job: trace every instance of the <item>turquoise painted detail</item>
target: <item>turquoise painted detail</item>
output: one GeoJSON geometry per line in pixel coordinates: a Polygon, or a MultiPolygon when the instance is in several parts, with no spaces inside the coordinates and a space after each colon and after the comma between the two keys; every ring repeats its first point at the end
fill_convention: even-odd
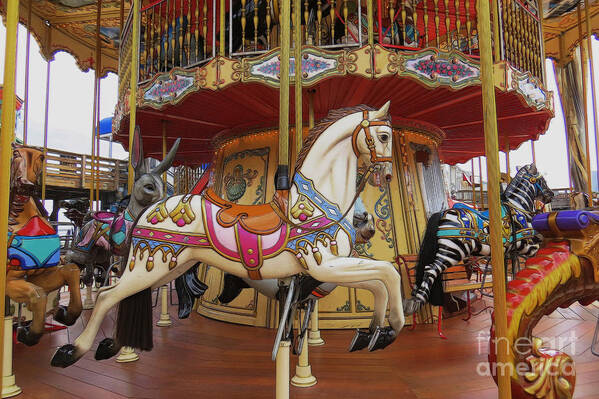
{"type": "Polygon", "coordinates": [[[7,252],[9,262],[16,258],[20,263],[19,267],[24,270],[52,267],[58,265],[60,260],[60,240],[58,235],[34,236],[19,236],[17,235],[13,237],[12,233],[9,233],[8,237],[10,244],[7,252]]]}

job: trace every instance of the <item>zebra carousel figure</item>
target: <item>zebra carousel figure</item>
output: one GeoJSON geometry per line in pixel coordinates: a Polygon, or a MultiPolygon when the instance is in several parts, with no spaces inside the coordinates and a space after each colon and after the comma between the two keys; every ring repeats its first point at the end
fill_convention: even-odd
{"type": "MultiPolygon", "coordinates": [[[[442,289],[440,275],[448,268],[456,265],[470,257],[490,256],[489,217],[488,212],[480,212],[462,204],[456,204],[453,208],[434,214],[430,217],[418,258],[416,284],[411,297],[404,302],[404,311],[407,316],[418,311],[422,305],[430,301],[434,305],[442,305],[442,289]]],[[[502,195],[502,230],[503,242],[506,254],[512,254],[527,258],[534,256],[540,247],[541,240],[532,227],[531,221],[535,211],[535,201],[539,200],[545,204],[551,201],[553,194],[534,164],[521,167],[508,185],[502,195]]]]}

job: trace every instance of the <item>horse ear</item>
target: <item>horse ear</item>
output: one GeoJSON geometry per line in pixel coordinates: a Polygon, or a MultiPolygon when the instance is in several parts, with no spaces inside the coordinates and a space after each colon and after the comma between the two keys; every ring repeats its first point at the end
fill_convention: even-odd
{"type": "Polygon", "coordinates": [[[387,101],[381,108],[373,112],[372,118],[378,120],[382,119],[386,119],[388,117],[388,113],[390,105],[390,101],[387,101]]]}
{"type": "Polygon", "coordinates": [[[170,168],[175,158],[181,139],[182,138],[178,138],[169,152],[165,157],[151,172],[153,174],[160,175],[170,168]]]}
{"type": "Polygon", "coordinates": [[[140,176],[143,170],[143,164],[144,166],[143,157],[143,149],[141,135],[139,126],[136,126],[134,131],[133,144],[131,149],[130,147],[130,152],[131,164],[134,170],[135,170],[136,178],[140,176]]]}

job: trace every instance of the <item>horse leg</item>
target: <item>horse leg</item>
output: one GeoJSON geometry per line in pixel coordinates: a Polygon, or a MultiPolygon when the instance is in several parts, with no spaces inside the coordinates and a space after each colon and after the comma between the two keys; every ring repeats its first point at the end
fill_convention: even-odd
{"type": "Polygon", "coordinates": [[[376,332],[377,328],[383,328],[384,326],[386,311],[388,303],[388,293],[386,288],[382,281],[376,280],[345,284],[345,286],[353,288],[359,288],[368,290],[374,295],[375,302],[373,318],[369,329],[365,331],[357,328],[355,335],[350,344],[349,352],[360,350],[366,348],[369,344],[373,336],[376,332]]]}
{"type": "Polygon", "coordinates": [[[81,299],[80,284],[80,270],[78,266],[73,263],[60,267],[59,271],[64,281],[68,285],[70,296],[68,306],[59,305],[58,310],[53,318],[60,323],[69,326],[73,325],[80,315],[83,308],[81,299]]]}
{"type": "MultiPolygon", "coordinates": [[[[73,344],[64,345],[57,350],[52,359],[51,364],[55,367],[66,367],[72,365],[91,349],[95,338],[107,313],[114,305],[143,291],[148,289],[159,281],[166,279],[168,274],[184,271],[191,265],[181,265],[173,271],[169,271],[168,266],[160,263],[155,260],[155,266],[151,272],[146,271],[145,259],[138,259],[133,271],[126,269],[118,284],[99,290],[94,309],[86,327],[73,344]]],[[[111,338],[103,339],[96,355],[97,360],[112,356],[121,346],[111,338]]]]}
{"type": "MultiPolygon", "coordinates": [[[[308,271],[318,281],[336,283],[343,285],[374,280],[380,280],[385,286],[389,297],[390,309],[389,320],[390,328],[378,328],[373,336],[369,345],[370,350],[380,349],[390,344],[394,340],[405,324],[401,294],[401,279],[400,275],[390,262],[378,261],[356,258],[336,258],[323,262],[320,266],[310,267],[308,271]]],[[[381,304],[380,293],[375,290],[375,302],[381,304]]]]}
{"type": "Polygon", "coordinates": [[[457,258],[444,256],[437,254],[433,263],[425,266],[423,279],[421,283],[412,293],[412,298],[407,299],[404,308],[406,314],[409,315],[416,313],[428,301],[431,290],[435,282],[448,267],[452,267],[458,264],[464,257],[457,258]]]}
{"type": "Polygon", "coordinates": [[[24,280],[13,280],[7,285],[9,296],[18,302],[27,304],[28,308],[33,314],[31,325],[19,327],[17,335],[17,340],[22,343],[28,346],[32,346],[38,343],[44,333],[47,296],[46,292],[41,288],[31,283],[24,280]]]}

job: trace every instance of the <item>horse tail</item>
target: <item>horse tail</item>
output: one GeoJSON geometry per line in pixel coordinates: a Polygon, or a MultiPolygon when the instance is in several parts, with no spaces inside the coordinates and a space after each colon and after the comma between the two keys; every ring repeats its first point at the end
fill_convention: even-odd
{"type": "MultiPolygon", "coordinates": [[[[428,220],[426,229],[418,255],[418,260],[416,268],[416,286],[420,286],[424,278],[424,274],[426,266],[431,265],[434,261],[439,248],[437,236],[437,232],[444,212],[439,212],[432,215],[428,220]]],[[[429,296],[429,300],[432,304],[438,306],[443,304],[443,291],[441,281],[441,279],[437,279],[433,285],[429,296]]]]}
{"type": "Polygon", "coordinates": [[[122,300],[119,305],[118,310],[116,332],[116,339],[119,344],[123,346],[127,346],[146,351],[152,350],[153,346],[153,330],[151,288],[147,288],[122,300]]]}

